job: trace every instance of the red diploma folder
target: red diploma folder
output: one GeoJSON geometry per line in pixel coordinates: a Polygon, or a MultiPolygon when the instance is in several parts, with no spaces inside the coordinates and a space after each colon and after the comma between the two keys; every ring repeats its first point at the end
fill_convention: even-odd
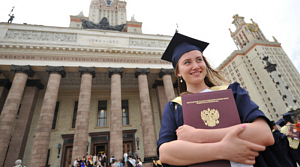
{"type": "Polygon", "coordinates": [[[289,130],[292,134],[291,138],[298,140],[299,140],[299,138],[300,132],[296,130],[294,126],[296,125],[295,124],[289,125],[287,125],[291,127],[290,128],[289,130]]]}
{"type": "MultiPolygon", "coordinates": [[[[192,126],[196,128],[203,129],[212,129],[223,128],[235,125],[241,123],[239,115],[233,95],[231,88],[226,90],[223,90],[210,92],[200,93],[194,94],[182,95],[182,104],[184,124],[192,126]]],[[[202,163],[197,164],[189,165],[189,167],[230,167],[230,161],[226,160],[216,160],[218,161],[213,161],[202,163]]]]}

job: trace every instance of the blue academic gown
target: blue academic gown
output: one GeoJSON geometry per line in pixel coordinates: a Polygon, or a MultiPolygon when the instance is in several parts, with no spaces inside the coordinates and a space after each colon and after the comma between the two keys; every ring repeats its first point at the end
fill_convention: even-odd
{"type": "Polygon", "coordinates": [[[274,130],[273,134],[274,140],[275,141],[274,145],[266,147],[266,150],[262,152],[258,153],[261,155],[256,159],[259,159],[259,161],[269,167],[297,167],[295,159],[293,157],[288,150],[289,146],[288,141],[285,134],[280,133],[279,130],[274,130]]]}
{"type": "MultiPolygon", "coordinates": [[[[175,140],[177,140],[176,129],[184,124],[183,119],[182,106],[179,104],[177,104],[177,109],[175,113],[175,107],[173,102],[169,102],[165,105],[162,118],[161,130],[160,128],[159,138],[157,142],[157,153],[159,157],[159,148],[163,143],[168,142],[175,140]]],[[[255,103],[251,101],[247,91],[245,89],[241,88],[239,84],[238,83],[234,83],[229,85],[227,89],[232,89],[233,94],[239,114],[241,123],[251,123],[256,119],[260,117],[264,118],[269,125],[270,125],[270,121],[268,119],[255,103]]],[[[260,158],[256,158],[256,165],[254,166],[261,167],[267,167],[269,166],[265,165],[264,158],[258,157],[260,158]]]]}

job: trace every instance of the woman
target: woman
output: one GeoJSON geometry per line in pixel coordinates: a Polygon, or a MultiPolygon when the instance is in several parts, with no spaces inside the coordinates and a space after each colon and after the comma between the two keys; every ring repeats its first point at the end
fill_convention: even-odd
{"type": "Polygon", "coordinates": [[[204,129],[196,129],[190,126],[183,124],[182,107],[180,103],[180,97],[172,102],[168,102],[165,107],[163,113],[161,128],[159,136],[157,151],[161,162],[171,165],[182,166],[199,163],[223,159],[231,161],[250,165],[255,164],[255,158],[260,154],[257,152],[265,150],[265,146],[273,145],[274,141],[269,125],[269,121],[254,102],[251,101],[247,92],[236,83],[231,84],[228,86],[219,86],[227,81],[216,71],[211,68],[202,53],[208,44],[204,42],[176,33],[170,43],[161,59],[172,62],[173,67],[175,70],[175,74],[179,79],[179,92],[185,94],[192,93],[209,92],[216,89],[232,89],[235,100],[242,124],[225,128],[208,130],[204,129]]]}
{"type": "Polygon", "coordinates": [[[138,162],[137,167],[142,167],[142,163],[140,158],[138,158],[138,162]]]}
{"type": "Polygon", "coordinates": [[[105,153],[103,153],[103,156],[101,161],[101,165],[104,167],[106,167],[106,164],[107,158],[105,153]]]}
{"type": "Polygon", "coordinates": [[[83,159],[81,161],[81,167],[85,167],[86,165],[86,156],[83,156],[83,159]]]}
{"type": "Polygon", "coordinates": [[[93,161],[93,157],[90,155],[88,159],[87,166],[88,167],[93,167],[94,165],[93,161]]]}

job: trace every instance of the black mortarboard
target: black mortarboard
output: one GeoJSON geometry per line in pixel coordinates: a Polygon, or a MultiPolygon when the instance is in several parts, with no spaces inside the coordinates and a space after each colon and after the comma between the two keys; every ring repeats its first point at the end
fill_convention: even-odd
{"type": "Polygon", "coordinates": [[[284,113],[286,114],[281,114],[283,115],[283,119],[285,122],[289,122],[291,119],[291,113],[284,113]]]}
{"type": "Polygon", "coordinates": [[[270,123],[272,127],[276,125],[274,121],[270,121],[270,123]]]}
{"type": "Polygon", "coordinates": [[[183,54],[190,51],[194,50],[198,50],[202,53],[209,44],[209,43],[204,42],[178,33],[175,33],[169,44],[164,53],[161,59],[164,60],[171,62],[172,62],[173,67],[175,70],[178,61],[183,54]]]}
{"type": "Polygon", "coordinates": [[[278,125],[282,127],[286,124],[282,118],[280,119],[275,123],[278,125]]]}

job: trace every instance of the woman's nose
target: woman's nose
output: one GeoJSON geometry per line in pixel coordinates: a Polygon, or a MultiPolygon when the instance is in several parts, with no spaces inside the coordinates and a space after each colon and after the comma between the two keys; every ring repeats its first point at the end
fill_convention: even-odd
{"type": "Polygon", "coordinates": [[[193,61],[192,68],[195,69],[199,69],[200,68],[198,63],[194,62],[193,61]]]}

